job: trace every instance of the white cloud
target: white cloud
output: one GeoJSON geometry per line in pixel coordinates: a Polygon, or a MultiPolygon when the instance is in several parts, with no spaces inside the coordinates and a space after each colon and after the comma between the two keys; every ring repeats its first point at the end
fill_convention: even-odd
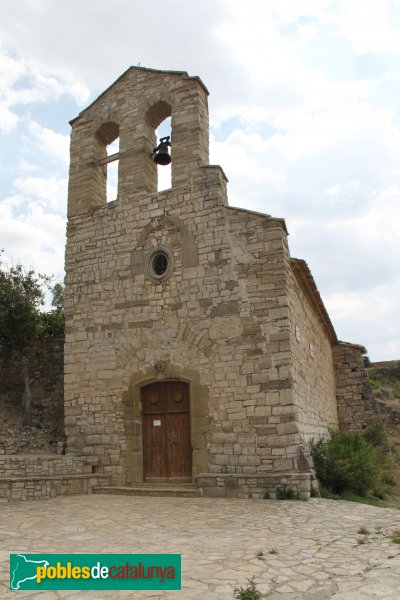
{"type": "Polygon", "coordinates": [[[8,133],[14,129],[18,122],[20,120],[16,114],[12,112],[6,104],[0,104],[0,131],[4,133],[8,133]]]}
{"type": "Polygon", "coordinates": [[[19,178],[14,181],[14,188],[24,195],[24,198],[31,199],[32,205],[32,210],[34,210],[34,206],[40,206],[41,210],[45,210],[63,215],[66,215],[67,195],[67,180],[62,178],[53,177],[45,178],[28,176],[19,178]]]}
{"type": "Polygon", "coordinates": [[[0,203],[0,236],[2,244],[6,251],[6,259],[15,262],[19,262],[40,272],[54,275],[58,280],[62,280],[63,275],[65,232],[65,220],[62,216],[46,212],[38,203],[32,202],[27,205],[24,198],[20,196],[13,196],[0,203]]]}
{"type": "MultiPolygon", "coordinates": [[[[0,35],[0,130],[7,133],[13,129],[21,119],[21,112],[24,107],[40,102],[45,102],[49,100],[59,99],[63,95],[71,95],[78,104],[88,100],[88,89],[62,66],[56,69],[41,63],[33,58],[28,58],[14,49],[13,45],[6,45],[0,35]]],[[[5,34],[3,30],[3,39],[5,34]]]]}
{"type": "Polygon", "coordinates": [[[377,286],[365,291],[362,295],[350,292],[333,294],[325,296],[325,302],[329,312],[335,315],[335,328],[340,340],[345,336],[345,341],[360,343],[366,345],[369,355],[375,360],[384,360],[390,357],[397,358],[400,354],[400,321],[398,317],[398,298],[400,294],[400,277],[391,284],[393,293],[388,295],[386,286],[377,286]],[[360,332],[364,332],[364,339],[360,339],[360,332]]]}
{"type": "Polygon", "coordinates": [[[32,173],[38,170],[39,169],[38,165],[33,164],[26,160],[22,158],[19,162],[18,165],[18,171],[22,173],[32,173]]]}
{"type": "MultiPolygon", "coordinates": [[[[302,0],[302,2],[292,2],[292,0],[270,0],[268,3],[274,15],[279,23],[288,24],[297,22],[300,18],[305,16],[310,18],[314,18],[318,20],[325,20],[332,7],[332,0],[302,0]]],[[[262,0],[258,0],[260,8],[263,3],[262,0]]],[[[240,0],[235,0],[233,1],[237,2],[240,0]]]]}
{"type": "Polygon", "coordinates": [[[8,44],[18,45],[18,50],[26,56],[34,56],[37,61],[50,67],[56,72],[63,68],[65,79],[67,74],[72,74],[73,78],[88,83],[94,93],[101,91],[130,66],[140,64],[148,67],[183,70],[191,66],[195,74],[201,74],[207,68],[206,63],[218,53],[219,57],[224,56],[224,49],[211,35],[215,26],[223,17],[223,5],[217,0],[205,0],[199,3],[192,3],[185,0],[154,0],[150,6],[147,0],[115,0],[108,2],[101,0],[70,1],[57,4],[56,11],[52,0],[41,0],[36,5],[27,0],[19,0],[18,8],[13,0],[3,0],[0,30],[8,44]]]}
{"type": "Polygon", "coordinates": [[[398,34],[399,22],[399,16],[397,8],[394,3],[389,0],[354,0],[339,0],[338,4],[339,8],[339,12],[334,20],[339,25],[343,35],[349,40],[358,54],[374,53],[400,53],[400,39],[398,34]]]}
{"type": "Polygon", "coordinates": [[[69,136],[60,134],[50,129],[43,127],[39,124],[33,121],[29,122],[29,129],[34,141],[41,150],[43,152],[47,155],[55,159],[57,159],[67,164],[69,163],[69,136]]]}

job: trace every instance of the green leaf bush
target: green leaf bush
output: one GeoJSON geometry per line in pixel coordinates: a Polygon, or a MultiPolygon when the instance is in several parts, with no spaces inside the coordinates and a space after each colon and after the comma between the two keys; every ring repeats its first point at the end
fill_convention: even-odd
{"type": "Polygon", "coordinates": [[[322,486],[336,494],[340,494],[345,491],[353,492],[361,496],[365,496],[375,486],[379,479],[381,468],[381,458],[377,449],[366,440],[365,433],[349,431],[330,431],[330,438],[324,438],[310,441],[311,452],[316,470],[317,476],[322,486]]]}

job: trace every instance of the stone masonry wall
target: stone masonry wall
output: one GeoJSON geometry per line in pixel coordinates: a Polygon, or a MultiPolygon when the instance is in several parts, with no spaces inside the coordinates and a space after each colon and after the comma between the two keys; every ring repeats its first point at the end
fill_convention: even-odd
{"type": "Polygon", "coordinates": [[[92,466],[86,464],[82,457],[48,454],[34,455],[22,454],[20,455],[0,455],[0,472],[2,478],[23,477],[28,478],[32,477],[55,476],[65,476],[75,474],[88,474],[92,472],[92,466]]]}
{"type": "Polygon", "coordinates": [[[184,379],[190,383],[194,477],[204,472],[238,475],[242,474],[280,472],[295,469],[300,438],[289,422],[293,415],[290,367],[287,272],[290,267],[284,221],[227,207],[226,182],[222,171],[205,163],[207,155],[204,109],[204,87],[184,74],[144,74],[140,69],[127,74],[73,123],[66,272],[65,418],[69,452],[97,459],[100,470],[113,474],[114,482],[142,481],[140,387],[160,377],[184,379]],[[160,98],[172,107],[173,139],[172,190],[155,194],[153,165],[132,179],[124,166],[129,158],[125,142],[141,130],[140,110],[152,127],[159,120],[160,98]],[[104,204],[99,166],[85,162],[98,146],[97,131],[105,135],[102,122],[124,120],[124,136],[120,125],[120,175],[118,201],[104,204]],[[158,282],[148,272],[148,260],[155,248],[167,248],[171,258],[171,274],[158,282]],[[188,130],[174,128],[174,123],[188,123],[188,130]],[[145,97],[149,108],[139,108],[145,97]]]}
{"type": "MultiPolygon", "coordinates": [[[[196,311],[202,316],[209,308],[210,291],[217,285],[225,287],[224,279],[217,282],[217,264],[206,269],[208,261],[218,252],[217,261],[222,261],[225,248],[221,235],[214,248],[209,235],[205,235],[196,248],[198,266],[192,267],[186,240],[181,230],[182,214],[198,218],[197,230],[204,231],[214,225],[218,237],[218,210],[213,209],[215,190],[192,195],[163,193],[156,196],[136,195],[121,206],[116,203],[96,210],[95,214],[75,219],[69,225],[69,256],[73,263],[78,255],[76,242],[89,239],[95,250],[91,253],[87,248],[78,270],[71,270],[67,257],[67,281],[69,286],[66,295],[67,326],[66,333],[66,425],[70,451],[99,456],[103,465],[121,468],[126,451],[126,431],[122,397],[134,375],[167,358],[174,366],[190,368],[195,365],[203,372],[204,384],[211,385],[210,350],[213,342],[196,322],[196,311]],[[174,256],[175,268],[173,276],[162,285],[155,285],[145,274],[145,258],[154,244],[168,245],[174,256]],[[198,275],[207,276],[203,290],[198,285],[198,275]],[[200,196],[204,208],[195,207],[200,196]],[[136,259],[140,252],[144,259],[140,262],[136,259]],[[174,204],[167,213],[165,206],[174,204]],[[156,225],[147,230],[151,221],[156,225]],[[189,264],[184,266],[187,254],[189,264]],[[176,221],[177,213],[181,219],[176,221]]],[[[211,169],[203,175],[218,190],[224,181],[217,170],[211,169]]],[[[230,305],[219,310],[221,322],[237,309],[237,292],[230,305]]]]}
{"type": "Polygon", "coordinates": [[[94,472],[93,467],[80,457],[69,456],[45,455],[0,455],[0,502],[18,500],[27,500],[64,495],[91,493],[93,487],[107,484],[107,478],[94,472]]]}
{"type": "MultiPolygon", "coordinates": [[[[283,472],[297,470],[300,445],[293,395],[292,360],[290,349],[290,335],[289,304],[287,290],[288,272],[290,268],[286,228],[283,220],[273,219],[248,211],[229,208],[229,219],[233,253],[232,259],[236,264],[242,297],[248,301],[248,322],[242,333],[253,346],[242,358],[241,372],[247,376],[246,419],[254,427],[256,438],[248,434],[246,440],[250,449],[255,443],[257,456],[263,457],[257,470],[261,473],[283,472]]],[[[244,473],[252,472],[245,468],[244,473]]]]}
{"type": "Polygon", "coordinates": [[[114,483],[143,481],[141,387],[158,380],[182,380],[189,383],[193,479],[204,482],[204,491],[216,488],[208,495],[228,493],[226,481],[237,496],[262,494],[261,486],[271,488],[279,482],[292,482],[298,493],[309,494],[310,467],[304,455],[304,440],[337,425],[334,372],[330,345],[337,339],[318,294],[308,289],[290,258],[285,221],[249,211],[227,207],[226,179],[221,168],[208,165],[208,128],[207,91],[199,79],[183,73],[131,68],[72,122],[66,265],[65,422],[69,453],[81,455],[102,472],[112,475],[114,483]],[[156,142],[154,129],[168,116],[172,116],[172,189],[157,193],[157,168],[150,154],[156,142]],[[120,137],[118,195],[115,202],[105,203],[107,144],[120,137]],[[161,278],[151,270],[153,252],[162,250],[168,258],[168,270],[161,278]]]}
{"type": "MultiPolygon", "coordinates": [[[[166,362],[178,373],[196,367],[200,383],[208,389],[209,404],[201,418],[209,424],[198,443],[199,461],[196,472],[236,473],[292,469],[297,438],[286,432],[288,407],[292,401],[286,366],[288,354],[283,328],[288,331],[287,312],[281,305],[284,292],[285,235],[280,222],[251,214],[253,241],[239,251],[237,225],[244,215],[229,209],[232,244],[226,234],[226,212],[223,179],[216,169],[202,170],[197,190],[183,196],[166,191],[154,196],[135,197],[122,208],[117,203],[98,209],[91,215],[70,220],[69,244],[71,260],[74,252],[74,232],[80,233],[75,240],[87,239],[96,250],[79,263],[79,272],[67,268],[66,391],[66,424],[69,451],[98,457],[106,471],[116,471],[121,476],[128,449],[125,399],[132,376],[152,368],[158,362],[166,362]],[[144,269],[146,251],[158,244],[173,250],[175,269],[170,278],[160,286],[151,281],[144,269]],[[198,266],[183,267],[184,243],[177,227],[182,221],[195,241],[198,266]],[[148,224],[155,220],[155,227],[147,231],[148,224]],[[137,258],[140,252],[144,255],[141,263],[137,258]]],[[[138,426],[136,437],[139,462],[141,433],[138,426]]],[[[140,478],[140,464],[134,463],[131,468],[140,478]]]]}
{"type": "Polygon", "coordinates": [[[207,91],[200,79],[181,72],[160,71],[142,68],[130,68],[107,90],[72,122],[68,211],[69,216],[106,204],[106,169],[99,161],[107,157],[107,146],[119,136],[118,195],[123,198],[134,190],[155,193],[157,189],[157,168],[151,155],[156,142],[155,130],[164,119],[171,115],[173,134],[172,188],[186,187],[191,179],[193,170],[208,163],[208,120],[207,91]]]}
{"type": "Polygon", "coordinates": [[[329,427],[338,428],[338,422],[335,375],[332,352],[332,342],[335,338],[334,334],[321,317],[317,308],[316,302],[308,285],[308,279],[303,270],[300,274],[297,269],[307,267],[302,261],[296,261],[292,269],[288,287],[290,300],[291,314],[291,346],[293,361],[293,381],[296,411],[296,419],[303,439],[308,442],[312,437],[319,437],[327,433],[329,427]]]}
{"type": "Polygon", "coordinates": [[[340,429],[360,430],[366,427],[374,421],[379,418],[379,407],[374,396],[369,382],[367,370],[365,366],[363,356],[366,351],[364,347],[342,342],[340,342],[334,346],[334,355],[336,368],[337,388],[337,400],[340,429]]]}

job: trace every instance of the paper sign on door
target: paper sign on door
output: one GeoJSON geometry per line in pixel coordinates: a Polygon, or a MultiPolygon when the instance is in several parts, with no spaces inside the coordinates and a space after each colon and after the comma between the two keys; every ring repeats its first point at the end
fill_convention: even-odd
{"type": "Polygon", "coordinates": [[[153,425],[154,427],[158,427],[161,426],[161,420],[155,419],[157,420],[153,420],[153,425]]]}

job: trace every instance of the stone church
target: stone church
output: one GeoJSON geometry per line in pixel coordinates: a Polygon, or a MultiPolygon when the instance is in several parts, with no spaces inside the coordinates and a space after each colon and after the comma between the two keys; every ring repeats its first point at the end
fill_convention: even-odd
{"type": "Polygon", "coordinates": [[[339,341],[305,260],[290,257],[285,220],[227,205],[227,180],[221,166],[209,165],[208,92],[201,80],[186,73],[131,67],[72,122],[66,259],[65,424],[68,454],[83,457],[94,473],[107,474],[113,486],[189,484],[208,497],[275,497],[278,488],[290,488],[301,498],[308,498],[314,481],[307,440],[326,434],[328,428],[364,428],[377,414],[363,362],[364,347],[339,341]],[[118,192],[115,201],[106,202],[107,169],[112,160],[118,160],[118,192]],[[157,172],[171,150],[172,189],[157,192],[157,172]],[[166,138],[159,147],[155,131],[167,117],[171,117],[171,149],[166,138]],[[119,151],[110,157],[106,147],[119,138],[119,151]]]}

